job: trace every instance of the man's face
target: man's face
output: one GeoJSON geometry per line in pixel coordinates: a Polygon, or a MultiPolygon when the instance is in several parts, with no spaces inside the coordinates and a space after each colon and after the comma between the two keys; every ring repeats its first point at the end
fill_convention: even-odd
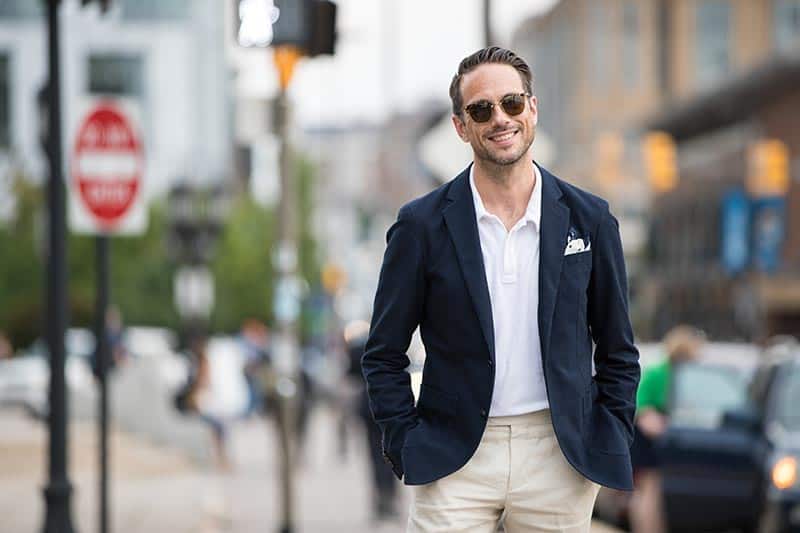
{"type": "Polygon", "coordinates": [[[512,165],[526,155],[534,139],[536,126],[538,121],[537,102],[535,97],[526,98],[526,105],[521,114],[509,116],[498,103],[505,95],[525,93],[520,75],[511,65],[490,63],[481,65],[463,76],[461,83],[461,93],[464,107],[483,100],[496,104],[493,108],[491,118],[486,122],[480,123],[475,121],[467,111],[463,111],[461,116],[452,116],[453,122],[460,137],[471,144],[476,159],[503,166],[512,165]]]}

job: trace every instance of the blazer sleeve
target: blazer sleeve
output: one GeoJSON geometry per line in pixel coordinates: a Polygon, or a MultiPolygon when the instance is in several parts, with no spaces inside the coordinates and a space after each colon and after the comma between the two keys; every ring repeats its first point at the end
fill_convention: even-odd
{"type": "Polygon", "coordinates": [[[375,297],[370,331],[362,359],[362,371],[367,384],[370,408],[374,418],[382,433],[383,457],[390,463],[396,476],[402,479],[403,471],[401,452],[407,432],[419,422],[407,370],[410,361],[406,353],[413,333],[420,323],[425,295],[424,250],[421,241],[422,237],[407,208],[403,208],[387,234],[387,244],[375,297]]]}
{"type": "Polygon", "coordinates": [[[594,356],[596,374],[594,378],[598,388],[597,404],[609,411],[621,423],[629,444],[633,442],[633,421],[635,410],[636,391],[640,377],[639,354],[634,342],[628,307],[628,290],[623,251],[619,231],[618,221],[609,211],[605,210],[595,235],[593,266],[589,290],[588,315],[591,332],[596,346],[594,356]]]}

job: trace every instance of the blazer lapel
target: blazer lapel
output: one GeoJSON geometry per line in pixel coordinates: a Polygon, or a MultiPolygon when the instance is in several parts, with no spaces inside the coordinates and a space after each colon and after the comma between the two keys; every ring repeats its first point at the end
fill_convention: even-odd
{"type": "Polygon", "coordinates": [[[560,201],[562,193],[554,177],[543,168],[539,167],[542,178],[542,203],[540,241],[539,296],[538,319],[543,361],[546,361],[549,349],[552,320],[563,262],[563,256],[569,228],[570,211],[568,207],[560,201]]]}
{"type": "Polygon", "coordinates": [[[453,180],[448,196],[449,204],[442,210],[447,228],[454,244],[460,267],[475,309],[488,348],[493,362],[495,357],[493,322],[490,299],[483,261],[473,200],[469,182],[469,167],[453,180]]]}

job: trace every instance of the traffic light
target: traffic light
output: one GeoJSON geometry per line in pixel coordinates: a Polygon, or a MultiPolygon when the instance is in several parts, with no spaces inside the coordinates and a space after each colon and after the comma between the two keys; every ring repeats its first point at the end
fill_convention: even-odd
{"type": "Polygon", "coordinates": [[[273,46],[291,45],[300,49],[306,57],[313,57],[319,55],[332,55],[334,52],[336,36],[335,26],[337,7],[331,0],[240,0],[240,11],[241,24],[255,24],[258,29],[265,24],[272,24],[272,33],[268,43],[273,46]],[[272,13],[273,20],[260,20],[260,13],[272,13]],[[249,19],[258,15],[256,20],[249,19]],[[244,4],[245,10],[241,9],[244,4]]]}
{"type": "Polygon", "coordinates": [[[748,164],[747,189],[753,197],[784,196],[788,190],[790,184],[789,173],[789,155],[785,142],[775,139],[756,141],[748,151],[748,164]]]}
{"type": "Polygon", "coordinates": [[[678,181],[677,152],[676,145],[671,135],[661,131],[654,131],[645,135],[642,144],[644,162],[652,189],[659,193],[664,193],[674,189],[678,181]]]}
{"type": "Polygon", "coordinates": [[[335,25],[337,9],[337,5],[328,0],[312,0],[313,8],[311,11],[311,33],[307,48],[307,56],[312,57],[319,55],[333,55],[335,46],[336,36],[335,25]]]}

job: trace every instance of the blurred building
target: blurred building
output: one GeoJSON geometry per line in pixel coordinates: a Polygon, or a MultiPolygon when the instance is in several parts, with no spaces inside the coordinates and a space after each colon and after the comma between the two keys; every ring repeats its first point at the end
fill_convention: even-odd
{"type": "MultiPolygon", "coordinates": [[[[232,142],[228,92],[229,78],[223,46],[223,4],[217,0],[113,0],[107,13],[101,15],[95,4],[82,8],[80,0],[63,0],[61,4],[61,53],[63,129],[65,164],[69,161],[71,142],[82,103],[89,96],[127,97],[138,103],[141,110],[144,145],[147,160],[145,180],[150,193],[164,193],[173,179],[188,177],[204,181],[216,181],[228,174],[232,142]]],[[[34,179],[41,180],[46,174],[47,165],[40,146],[37,94],[47,81],[48,61],[44,2],[37,0],[0,0],[0,159],[8,159],[34,179]]]]}
{"type": "Polygon", "coordinates": [[[340,316],[346,320],[369,319],[385,245],[385,235],[402,205],[438,185],[419,159],[417,145],[420,136],[441,114],[432,106],[416,112],[396,115],[380,125],[352,125],[348,127],[317,129],[304,132],[304,145],[315,160],[319,169],[315,192],[315,226],[324,260],[343,269],[346,274],[346,283],[340,294],[340,316]]]}
{"type": "Polygon", "coordinates": [[[651,314],[655,331],[660,332],[676,321],[689,321],[719,336],[761,339],[779,333],[797,334],[800,329],[800,136],[796,123],[800,113],[800,55],[788,56],[776,55],[758,66],[705,93],[653,118],[646,125],[672,135],[677,145],[679,180],[675,188],[654,198],[650,242],[650,268],[644,289],[654,305],[651,314]]]}
{"type": "Polygon", "coordinates": [[[515,33],[514,46],[531,62],[540,106],[540,123],[554,139],[555,172],[610,199],[620,222],[631,278],[632,316],[640,337],[657,337],[676,322],[692,322],[716,337],[756,339],[778,332],[796,332],[800,323],[800,293],[795,285],[800,272],[797,256],[799,221],[791,208],[796,204],[799,148],[792,117],[800,116],[797,62],[800,55],[800,0],[562,0],[547,13],[524,22],[515,33]],[[744,185],[752,180],[773,180],[781,163],[771,162],[784,146],[787,185],[785,193],[755,193],[744,185]]]}

